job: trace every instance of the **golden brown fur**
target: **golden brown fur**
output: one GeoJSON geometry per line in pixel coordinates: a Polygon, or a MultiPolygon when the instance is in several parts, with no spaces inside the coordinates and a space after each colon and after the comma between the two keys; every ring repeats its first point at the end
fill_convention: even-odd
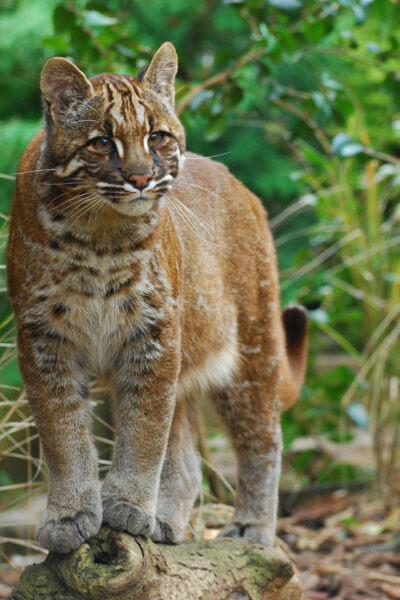
{"type": "Polygon", "coordinates": [[[160,48],[146,72],[139,79],[118,75],[101,75],[89,81],[73,64],[63,59],[50,59],[43,69],[41,83],[45,105],[46,127],[31,141],[21,161],[12,210],[8,254],[9,293],[17,317],[20,364],[32,410],[40,434],[50,474],[48,507],[37,534],[44,546],[65,553],[96,533],[102,521],[131,533],[149,535],[157,541],[180,541],[200,484],[199,460],[194,446],[190,406],[200,392],[210,394],[227,426],[238,458],[238,487],[234,523],[225,530],[224,535],[241,535],[272,544],[275,526],[280,454],[280,412],[296,400],[304,377],[308,319],[300,307],[287,308],[281,318],[278,278],[275,253],[264,210],[259,200],[219,163],[185,152],[184,131],[173,109],[173,83],[177,66],[174,48],[168,42],[160,48]],[[119,422],[113,463],[100,492],[95,451],[90,438],[87,399],[90,378],[105,376],[116,399],[119,422]]]}

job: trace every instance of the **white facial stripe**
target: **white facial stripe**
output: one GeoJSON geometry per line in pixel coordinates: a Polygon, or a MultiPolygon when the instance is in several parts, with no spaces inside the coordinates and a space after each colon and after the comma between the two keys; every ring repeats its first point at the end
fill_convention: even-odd
{"type": "MultiPolygon", "coordinates": [[[[130,192],[138,192],[138,191],[135,187],[130,184],[126,182],[123,186],[120,185],[119,187],[124,190],[130,192]]],[[[99,181],[96,185],[101,188],[105,188],[114,187],[119,184],[110,184],[106,182],[102,181],[99,181]]]]}
{"type": "Polygon", "coordinates": [[[95,129],[91,131],[91,136],[89,140],[89,142],[94,140],[95,139],[99,137],[104,137],[104,133],[98,130],[95,129]]]}
{"type": "Polygon", "coordinates": [[[185,155],[179,152],[179,169],[180,171],[183,167],[185,163],[186,159],[185,155]]]}
{"type": "Polygon", "coordinates": [[[173,176],[169,174],[167,175],[163,178],[157,181],[157,183],[161,183],[173,180],[173,176]]]}
{"type": "Polygon", "coordinates": [[[74,172],[77,168],[83,166],[82,162],[74,158],[64,167],[60,165],[55,169],[55,173],[56,175],[61,177],[65,177],[69,175],[74,172]]]}
{"type": "Polygon", "coordinates": [[[110,113],[113,118],[119,125],[123,126],[124,124],[124,119],[119,109],[119,105],[115,104],[111,107],[110,113]]]}
{"type": "Polygon", "coordinates": [[[148,154],[150,154],[149,145],[148,147],[148,142],[149,134],[146,134],[143,139],[143,146],[145,150],[148,154]]]}
{"type": "Polygon", "coordinates": [[[116,146],[118,154],[120,158],[123,158],[124,154],[123,144],[122,143],[120,139],[116,137],[115,137],[113,138],[112,138],[116,146]]]}
{"type": "Polygon", "coordinates": [[[157,183],[159,183],[154,180],[152,180],[144,190],[145,191],[149,191],[153,189],[156,185],[157,183]]]}
{"type": "MultiPolygon", "coordinates": [[[[142,192],[150,191],[158,184],[173,179],[171,175],[167,175],[166,177],[158,181],[152,180],[149,184],[142,192]]],[[[131,192],[138,192],[138,190],[132,185],[126,182],[125,182],[123,186],[119,186],[126,191],[131,192]]],[[[103,181],[99,181],[96,185],[101,188],[115,187],[116,184],[110,184],[103,181]]]]}
{"type": "Polygon", "coordinates": [[[135,101],[136,117],[136,121],[141,125],[143,125],[145,118],[145,107],[141,104],[138,102],[136,103],[135,101]]]}
{"type": "Polygon", "coordinates": [[[123,189],[129,192],[136,192],[138,191],[135,187],[128,183],[126,183],[123,185],[123,189]]]}

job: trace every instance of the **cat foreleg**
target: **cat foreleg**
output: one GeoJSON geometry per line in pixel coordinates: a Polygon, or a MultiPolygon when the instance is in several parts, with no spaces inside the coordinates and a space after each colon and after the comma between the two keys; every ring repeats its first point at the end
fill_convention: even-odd
{"type": "MultiPolygon", "coordinates": [[[[178,344],[174,344],[172,333],[165,346],[151,339],[140,338],[134,341],[124,349],[119,358],[114,382],[115,394],[118,399],[118,435],[115,444],[113,462],[102,488],[104,515],[104,521],[114,528],[127,531],[133,535],[151,536],[156,523],[155,515],[161,471],[167,444],[175,403],[176,385],[179,368],[178,344]]],[[[166,327],[165,335],[168,339],[168,332],[166,327]]]]}
{"type": "Polygon", "coordinates": [[[20,332],[19,347],[20,363],[26,386],[27,395],[39,433],[49,473],[49,491],[47,508],[37,530],[37,539],[45,548],[60,553],[67,553],[79,547],[84,541],[97,534],[101,526],[102,512],[99,483],[97,476],[97,455],[89,434],[89,415],[85,402],[88,391],[84,376],[77,371],[76,365],[68,356],[68,342],[60,343],[56,336],[39,336],[37,325],[34,332],[27,326],[20,332]]]}

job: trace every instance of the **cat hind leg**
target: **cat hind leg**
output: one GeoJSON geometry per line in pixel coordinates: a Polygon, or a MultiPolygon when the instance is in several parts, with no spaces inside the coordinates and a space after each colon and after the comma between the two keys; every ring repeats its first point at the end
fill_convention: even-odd
{"type": "Polygon", "coordinates": [[[276,527],[281,456],[281,434],[278,411],[272,399],[267,397],[274,391],[267,388],[259,381],[243,378],[230,386],[226,391],[218,393],[215,398],[217,408],[227,427],[237,458],[237,480],[235,510],[232,523],[225,527],[220,535],[224,537],[245,537],[266,546],[273,546],[276,527]]]}
{"type": "Polygon", "coordinates": [[[161,543],[177,543],[183,540],[185,532],[193,506],[199,492],[201,484],[201,477],[200,458],[194,443],[194,427],[188,414],[186,406],[178,404],[176,408],[162,470],[156,513],[156,527],[151,537],[153,541],[161,543]]]}

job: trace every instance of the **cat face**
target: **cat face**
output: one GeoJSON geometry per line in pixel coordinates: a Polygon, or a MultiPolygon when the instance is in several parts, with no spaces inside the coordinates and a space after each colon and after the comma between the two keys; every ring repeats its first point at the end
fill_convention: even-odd
{"type": "Polygon", "coordinates": [[[43,69],[41,83],[46,109],[46,122],[47,138],[45,151],[48,162],[52,163],[52,177],[65,184],[73,187],[74,193],[87,193],[96,197],[119,212],[131,216],[140,215],[149,210],[155,201],[167,191],[179,171],[185,147],[184,130],[174,111],[174,80],[177,68],[176,52],[171,44],[165,43],[156,54],[143,76],[137,78],[130,76],[107,74],[100,75],[89,80],[73,63],[61,58],[50,59],[43,69]]]}

